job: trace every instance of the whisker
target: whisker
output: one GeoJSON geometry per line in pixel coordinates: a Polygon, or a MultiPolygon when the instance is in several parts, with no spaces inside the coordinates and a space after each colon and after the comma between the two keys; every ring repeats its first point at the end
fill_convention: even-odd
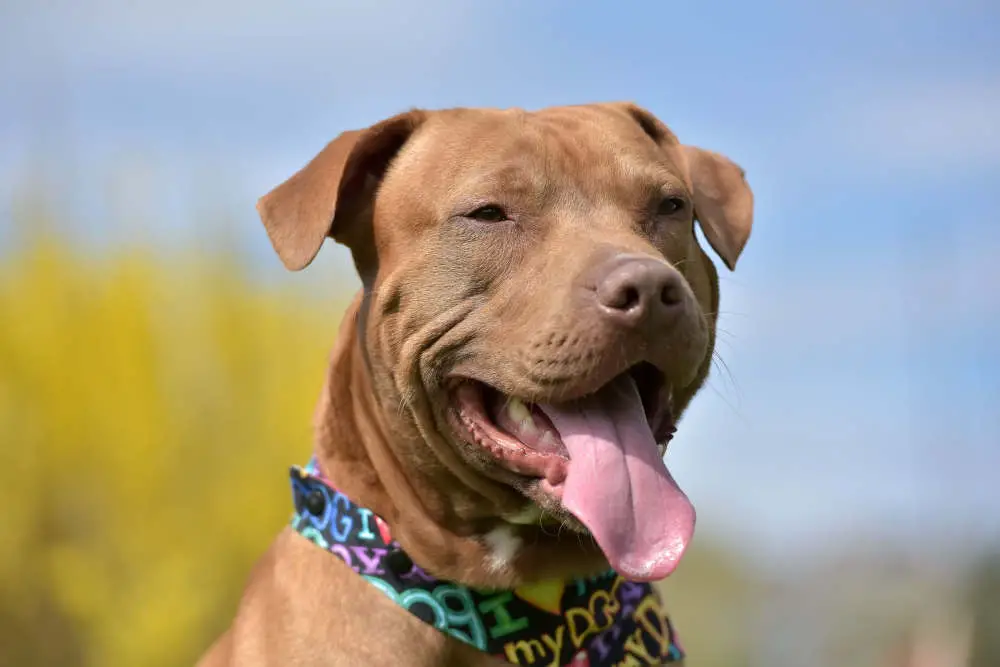
{"type": "MultiPolygon", "coordinates": [[[[717,351],[712,354],[712,364],[714,368],[725,374],[729,381],[729,385],[736,394],[737,402],[742,402],[743,395],[736,380],[734,375],[728,365],[717,351]]],[[[740,411],[719,389],[714,382],[710,381],[706,384],[718,398],[719,397],[728,408],[742,421],[746,424],[746,418],[740,411]]]]}

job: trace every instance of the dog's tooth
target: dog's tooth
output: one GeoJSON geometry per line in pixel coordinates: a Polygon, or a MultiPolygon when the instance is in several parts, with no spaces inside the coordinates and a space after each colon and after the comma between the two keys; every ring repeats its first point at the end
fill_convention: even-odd
{"type": "Polygon", "coordinates": [[[530,409],[526,406],[524,402],[516,398],[511,398],[507,405],[507,411],[508,415],[521,429],[527,433],[534,433],[537,429],[534,423],[530,409]]]}
{"type": "Polygon", "coordinates": [[[555,449],[558,445],[558,444],[552,431],[546,429],[543,433],[540,439],[539,447],[543,448],[546,446],[550,446],[555,449]]]}

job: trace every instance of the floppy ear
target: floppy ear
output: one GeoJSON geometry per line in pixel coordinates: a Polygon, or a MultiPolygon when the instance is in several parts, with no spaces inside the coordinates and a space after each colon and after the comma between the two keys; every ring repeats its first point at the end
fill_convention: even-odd
{"type": "Polygon", "coordinates": [[[692,183],[694,202],[694,213],[709,243],[730,270],[734,269],[737,261],[750,235],[753,218],[753,194],[745,179],[743,169],[723,155],[692,146],[682,146],[692,183]]]}
{"type": "Polygon", "coordinates": [[[371,195],[385,173],[393,157],[425,118],[425,112],[414,110],[382,121],[367,129],[344,132],[332,141],[304,167],[287,180],[259,199],[257,209],[274,248],[284,265],[291,270],[301,270],[311,263],[328,235],[348,246],[356,245],[359,240],[354,218],[361,211],[359,198],[371,195]]]}

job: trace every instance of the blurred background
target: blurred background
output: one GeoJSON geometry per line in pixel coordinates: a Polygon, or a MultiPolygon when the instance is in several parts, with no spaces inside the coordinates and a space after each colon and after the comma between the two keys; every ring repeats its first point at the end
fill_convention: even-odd
{"type": "Polygon", "coordinates": [[[770,666],[975,667],[1000,666],[1000,332],[1000,6],[987,0],[656,3],[399,1],[365,2],[6,0],[0,3],[0,666],[188,666],[229,621],[251,565],[291,514],[286,468],[309,457],[311,414],[343,307],[357,286],[346,251],[330,244],[308,272],[284,273],[254,212],[255,199],[304,164],[333,136],[414,106],[541,106],[604,100],[634,100],[663,118],[684,142],[722,151],[744,166],[756,194],[756,227],[738,270],[722,274],[721,364],[686,417],[669,453],[672,469],[699,509],[699,534],[686,562],[663,588],[694,667],[770,666]]]}

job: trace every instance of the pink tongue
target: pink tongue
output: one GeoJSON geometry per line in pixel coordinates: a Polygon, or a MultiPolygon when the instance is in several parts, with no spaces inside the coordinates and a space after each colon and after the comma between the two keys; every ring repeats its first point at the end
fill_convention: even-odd
{"type": "Polygon", "coordinates": [[[564,506],[587,526],[615,570],[627,579],[646,581],[662,579],[675,569],[693,534],[696,515],[691,503],[675,483],[660,456],[634,382],[627,375],[620,377],[596,394],[567,405],[539,405],[558,431],[569,453],[570,461],[562,499],[564,506]]]}

